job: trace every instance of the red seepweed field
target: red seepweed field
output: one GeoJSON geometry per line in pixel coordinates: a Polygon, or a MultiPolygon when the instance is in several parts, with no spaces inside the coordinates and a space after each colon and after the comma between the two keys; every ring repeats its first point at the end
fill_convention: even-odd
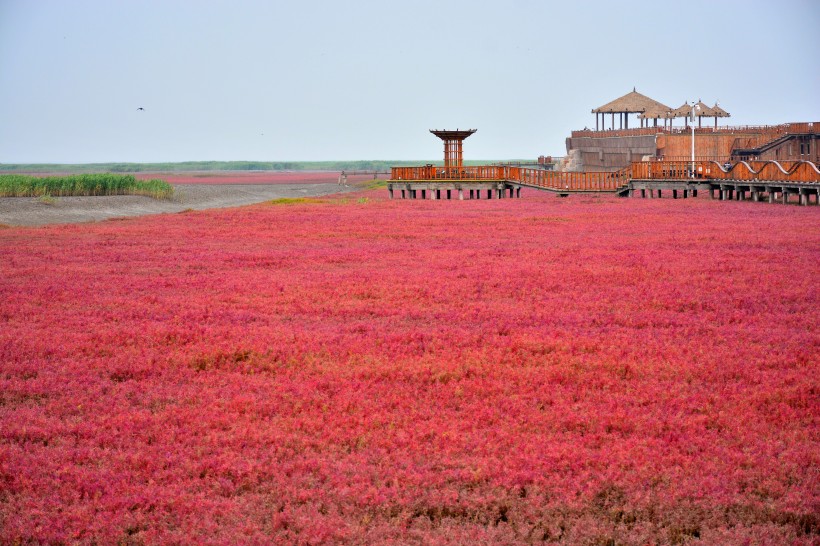
{"type": "MultiPolygon", "coordinates": [[[[136,178],[143,179],[161,178],[171,184],[309,184],[338,183],[341,171],[204,171],[196,173],[144,173],[136,174],[136,178]]],[[[350,184],[372,180],[374,176],[373,174],[346,174],[346,182],[350,184]]]]}
{"type": "Polygon", "coordinates": [[[272,204],[78,225],[0,229],[0,544],[262,544],[266,543],[449,544],[817,544],[820,539],[820,383],[817,279],[820,256],[820,208],[742,202],[572,196],[566,199],[525,191],[525,198],[484,201],[388,201],[382,190],[291,204],[272,204]]]}

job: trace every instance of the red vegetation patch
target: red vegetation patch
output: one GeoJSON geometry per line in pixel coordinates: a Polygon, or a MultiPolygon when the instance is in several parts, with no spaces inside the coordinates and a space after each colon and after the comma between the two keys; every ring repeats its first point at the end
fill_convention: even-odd
{"type": "Polygon", "coordinates": [[[708,544],[817,543],[820,510],[818,420],[820,402],[817,267],[820,260],[820,209],[762,204],[527,195],[526,199],[462,202],[386,201],[382,191],[283,207],[259,206],[83,225],[0,230],[0,543],[521,543],[543,541],[596,544],[684,543],[697,538],[708,544]]]}
{"type": "MultiPolygon", "coordinates": [[[[142,173],[134,175],[139,179],[146,179],[159,178],[171,184],[305,184],[338,183],[340,172],[324,171],[296,171],[292,172],[272,171],[227,171],[225,172],[178,173],[142,173]]],[[[373,179],[373,174],[368,175],[347,175],[347,183],[350,184],[373,179]]]]}

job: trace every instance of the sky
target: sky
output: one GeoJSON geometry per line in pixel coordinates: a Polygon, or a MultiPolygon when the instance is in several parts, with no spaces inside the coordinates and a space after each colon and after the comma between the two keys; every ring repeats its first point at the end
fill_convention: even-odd
{"type": "Polygon", "coordinates": [[[444,148],[428,129],[479,129],[464,144],[464,159],[519,159],[565,155],[565,140],[572,130],[596,125],[592,110],[634,89],[673,108],[698,99],[731,112],[731,125],[761,125],[820,119],[820,0],[623,1],[349,0],[267,0],[0,0],[0,163],[155,162],[221,160],[292,161],[351,160],[439,160],[444,148]]]}

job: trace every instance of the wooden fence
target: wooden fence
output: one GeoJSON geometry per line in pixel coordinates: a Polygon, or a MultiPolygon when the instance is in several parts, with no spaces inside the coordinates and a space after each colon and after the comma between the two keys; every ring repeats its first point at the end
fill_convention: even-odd
{"type": "Polygon", "coordinates": [[[693,163],[689,161],[654,161],[633,163],[631,167],[631,179],[685,180],[698,179],[718,180],[767,181],[820,184],[820,171],[814,163],[806,161],[743,161],[732,164],[724,164],[714,161],[695,161],[693,170],[693,163]]]}
{"type": "Polygon", "coordinates": [[[421,167],[393,167],[391,174],[391,181],[435,181],[450,182],[507,181],[551,190],[584,191],[614,191],[625,186],[629,182],[630,168],[615,172],[564,172],[509,166],[477,166],[445,167],[428,165],[421,167]]]}

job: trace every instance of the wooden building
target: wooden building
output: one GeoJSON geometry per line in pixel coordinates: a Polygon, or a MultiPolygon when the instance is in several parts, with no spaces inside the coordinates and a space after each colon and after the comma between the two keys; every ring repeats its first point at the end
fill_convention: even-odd
{"type": "Polygon", "coordinates": [[[718,126],[718,118],[731,117],[728,112],[716,104],[711,107],[699,100],[695,105],[684,102],[679,108],[671,108],[660,102],[639,93],[634,88],[631,92],[591,111],[596,117],[595,130],[587,129],[573,132],[566,141],[567,155],[560,168],[570,171],[617,171],[636,161],[691,159],[693,133],[690,124],[694,125],[695,159],[700,160],[712,160],[720,162],[746,160],[779,160],[784,161],[805,160],[817,163],[820,158],[820,123],[791,123],[775,126],[718,126]],[[629,117],[637,116],[638,126],[630,129],[629,117]],[[674,126],[675,119],[683,119],[682,126],[674,126]]]}

